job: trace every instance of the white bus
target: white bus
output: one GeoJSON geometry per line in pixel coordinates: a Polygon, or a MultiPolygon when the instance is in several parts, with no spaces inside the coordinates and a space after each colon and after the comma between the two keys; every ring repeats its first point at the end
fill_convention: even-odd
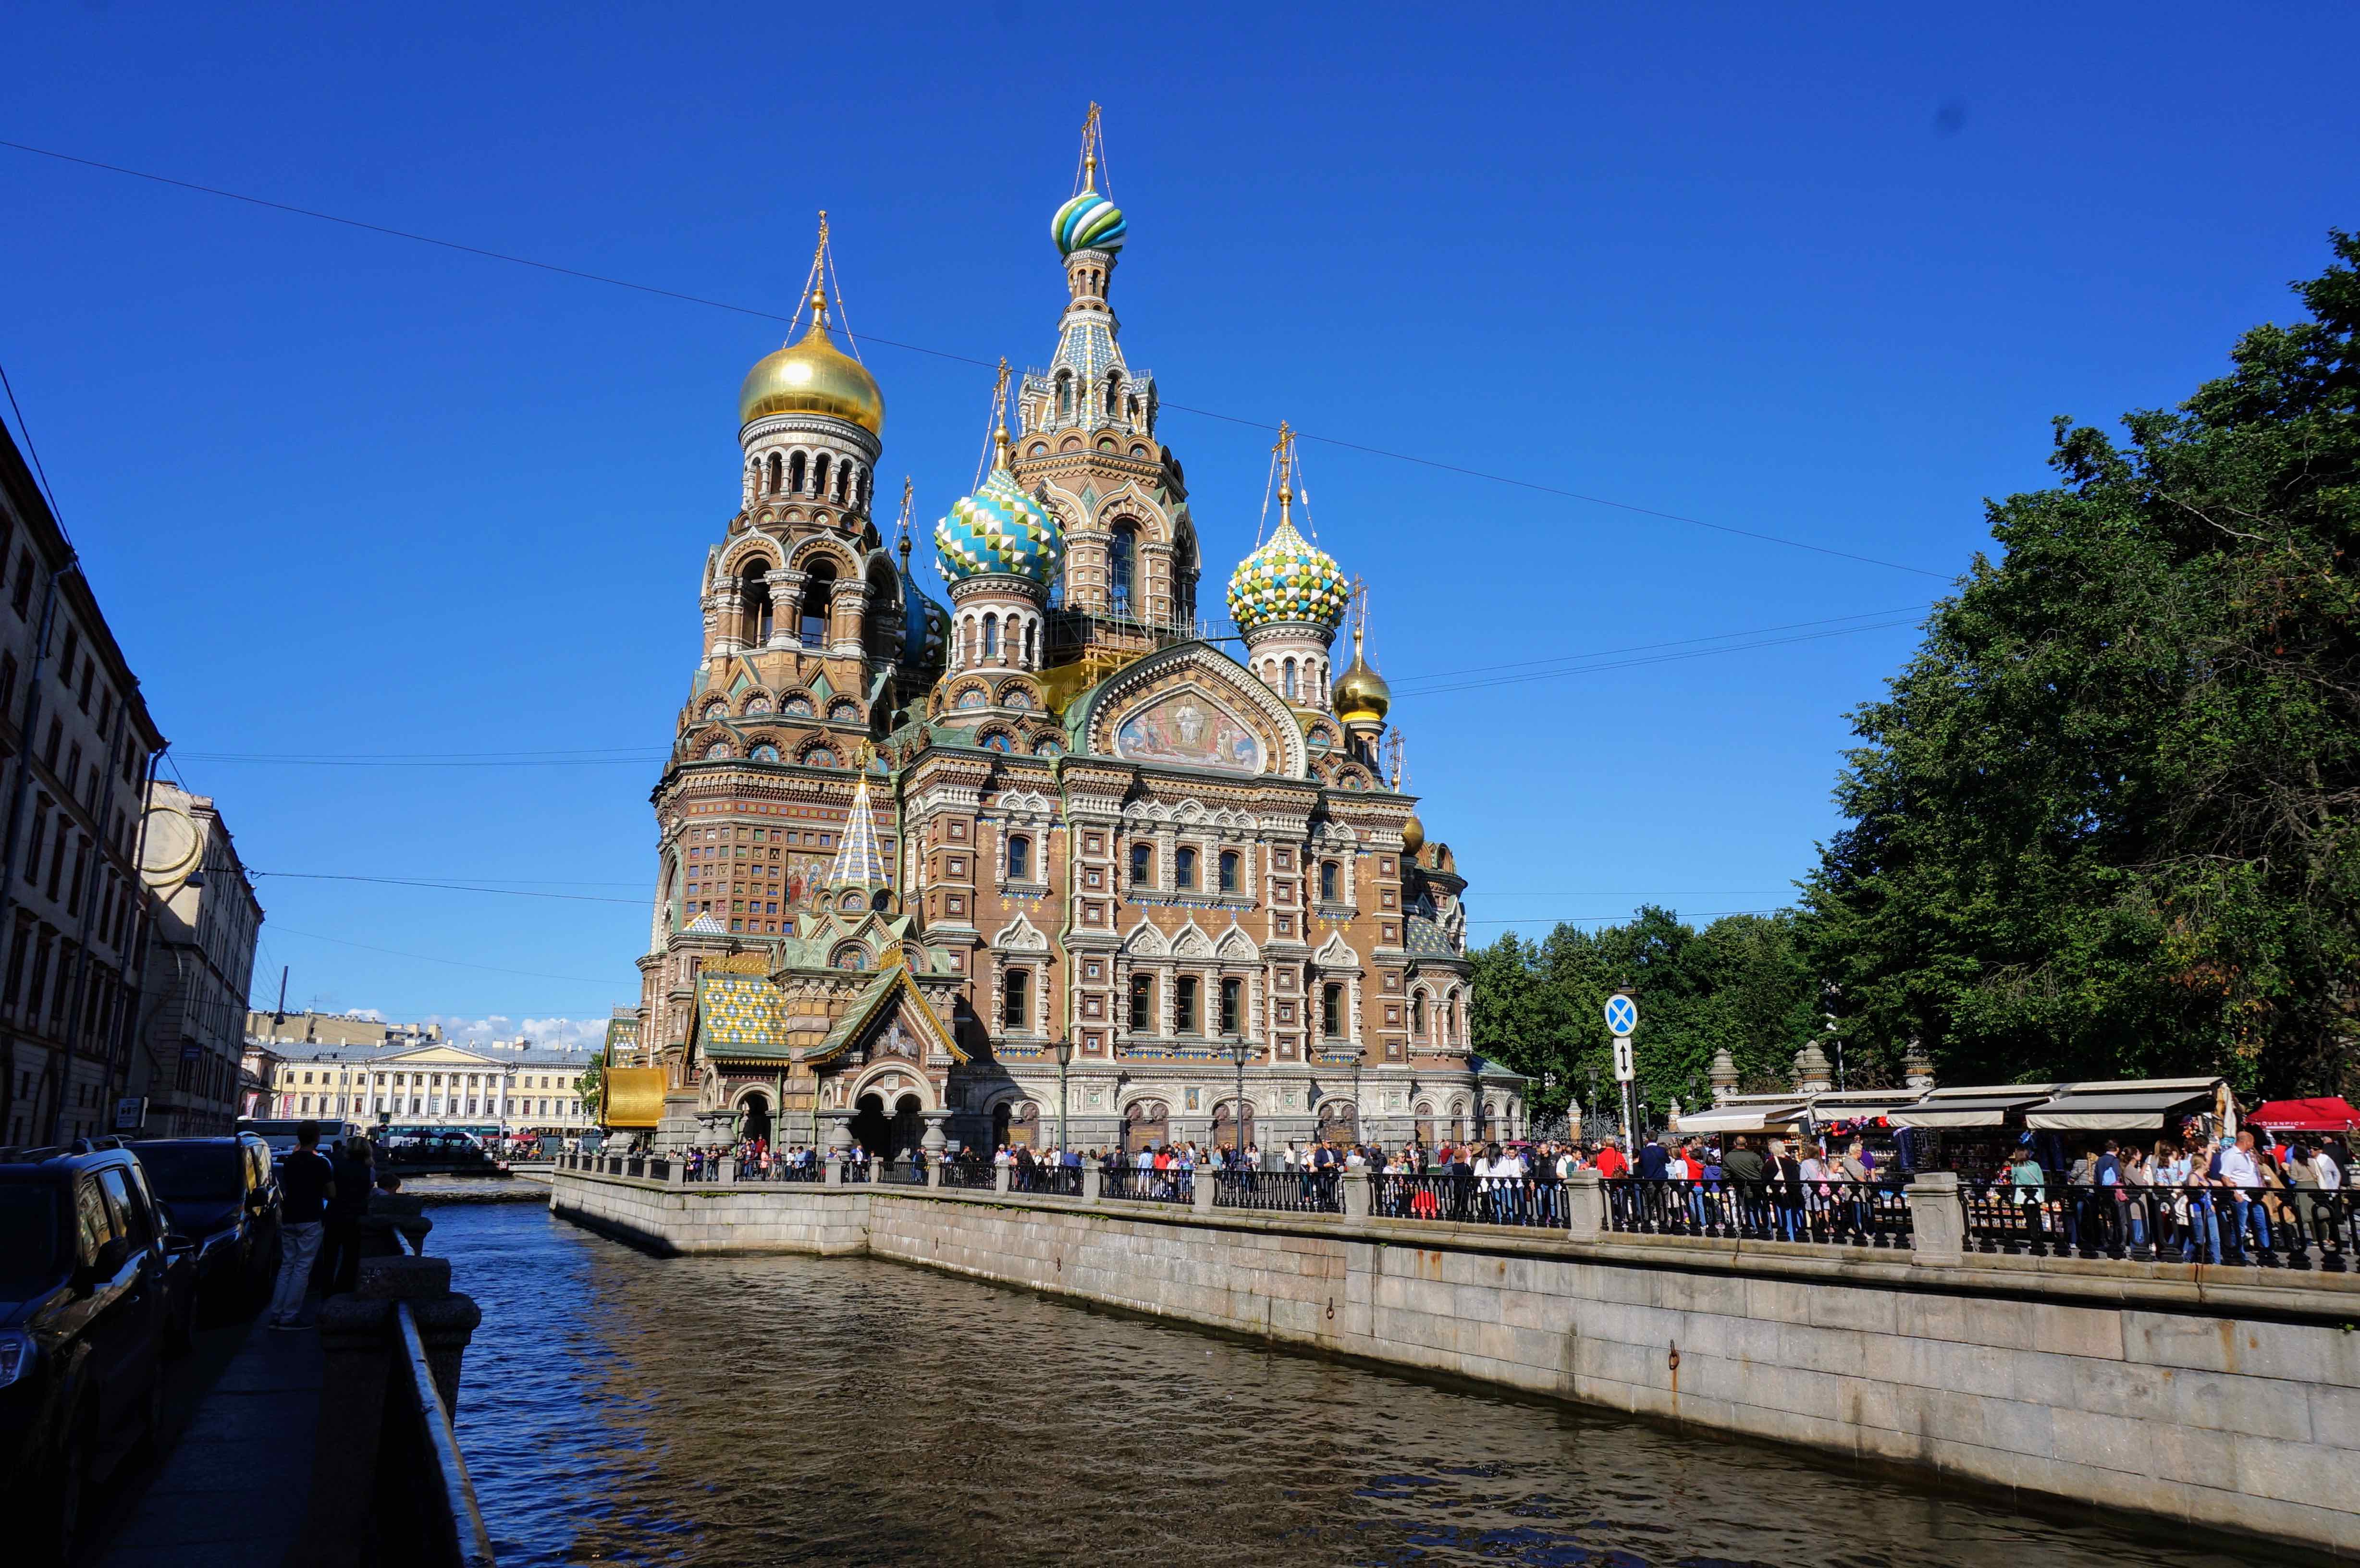
{"type": "Polygon", "coordinates": [[[253,1134],[263,1138],[271,1149],[274,1160],[282,1159],[298,1146],[298,1129],[306,1121],[315,1121],[320,1130],[322,1149],[326,1150],[342,1139],[360,1136],[364,1129],[357,1123],[324,1118],[263,1119],[241,1117],[236,1124],[237,1132],[253,1134]]]}

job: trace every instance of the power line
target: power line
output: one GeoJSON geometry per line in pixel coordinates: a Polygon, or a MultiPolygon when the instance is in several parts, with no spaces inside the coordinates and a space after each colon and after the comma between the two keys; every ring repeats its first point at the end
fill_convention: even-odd
{"type": "Polygon", "coordinates": [[[668,752],[640,748],[625,755],[585,753],[436,753],[333,756],[315,754],[265,754],[190,751],[180,754],[195,761],[330,767],[414,768],[428,767],[557,767],[647,764],[663,760],[668,752]]]}
{"type": "Polygon", "coordinates": [[[1707,657],[1717,654],[1753,650],[1903,626],[1912,624],[1905,619],[1780,637],[1764,638],[1726,647],[1612,660],[1572,669],[1414,690],[1404,694],[1415,697],[1426,697],[1489,687],[1558,679],[1707,657]]]}
{"type": "Polygon", "coordinates": [[[587,895],[535,891],[516,887],[368,876],[272,872],[248,868],[255,877],[277,877],[282,878],[364,883],[573,901],[587,901],[643,907],[645,900],[587,895]]]}
{"type": "MultiPolygon", "coordinates": [[[[756,308],[523,256],[23,143],[0,138],[0,147],[60,161],[390,237],[666,299],[789,324],[796,318],[756,308]]],[[[1298,437],[1347,450],[1592,505],[1948,582],[1957,574],[1947,573],[1511,476],[1308,431],[1297,431],[1298,437]]],[[[997,368],[993,360],[863,333],[870,343],[988,369],[997,368]]],[[[1276,428],[1269,421],[1159,399],[1158,407],[1262,430],[1276,428]]]]}
{"type": "MultiPolygon", "coordinates": [[[[23,438],[26,454],[29,458],[53,519],[62,537],[66,535],[62,514],[14,390],[12,382],[7,376],[4,363],[0,363],[0,388],[5,388],[10,407],[15,414],[17,428],[23,438]]],[[[72,549],[71,539],[67,536],[69,550],[72,549]]]]}
{"type": "Polygon", "coordinates": [[[275,923],[269,928],[278,932],[384,954],[498,974],[572,982],[614,988],[613,978],[598,979],[523,971],[384,948],[300,930],[275,923]]]}
{"type": "MultiPolygon", "coordinates": [[[[1603,924],[1626,923],[1633,919],[1633,915],[1619,914],[1609,916],[1487,918],[1469,920],[1469,925],[1578,924],[1603,924]]],[[[1704,920],[1735,916],[1769,915],[1786,912],[1791,906],[1769,909],[1694,911],[1690,912],[1668,911],[1680,920],[1704,920]]]]}
{"type": "Polygon", "coordinates": [[[1933,607],[1929,603],[1763,628],[1709,635],[1591,653],[1566,655],[1404,677],[1395,684],[1400,687],[1413,687],[1437,681],[1511,670],[1524,670],[1650,651],[1819,626],[1828,626],[1880,616],[1912,614],[1933,607]]]}

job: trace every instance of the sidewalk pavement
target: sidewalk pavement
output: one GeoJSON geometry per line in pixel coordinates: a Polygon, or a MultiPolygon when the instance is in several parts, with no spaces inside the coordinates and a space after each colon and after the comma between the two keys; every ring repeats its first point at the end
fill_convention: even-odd
{"type": "Polygon", "coordinates": [[[320,1403],[323,1360],[318,1331],[272,1332],[257,1315],[231,1361],[201,1401],[172,1450],[97,1560],[98,1568],[268,1568],[285,1560],[302,1520],[311,1478],[313,1441],[320,1403]]]}

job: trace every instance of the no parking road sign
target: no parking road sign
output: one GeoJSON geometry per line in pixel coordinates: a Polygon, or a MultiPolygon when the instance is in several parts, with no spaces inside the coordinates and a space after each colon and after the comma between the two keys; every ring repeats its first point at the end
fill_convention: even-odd
{"type": "Polygon", "coordinates": [[[1635,1002],[1629,995],[1618,994],[1608,997],[1603,1009],[1604,1018],[1611,1033],[1616,1036],[1626,1037],[1634,1033],[1638,1017],[1635,1002]]]}

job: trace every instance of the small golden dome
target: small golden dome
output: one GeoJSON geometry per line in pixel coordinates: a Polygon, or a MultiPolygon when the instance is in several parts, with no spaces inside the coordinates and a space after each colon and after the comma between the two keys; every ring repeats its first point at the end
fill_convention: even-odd
{"type": "Polygon", "coordinates": [[[1363,631],[1356,626],[1354,633],[1354,651],[1351,664],[1331,687],[1335,711],[1346,724],[1363,722],[1382,723],[1389,710],[1391,700],[1389,686],[1378,673],[1367,664],[1362,649],[1363,631]]]}
{"type": "Polygon", "coordinates": [[[1402,833],[1403,848],[1405,855],[1414,859],[1426,841],[1421,820],[1414,814],[1403,825],[1402,833]]]}
{"type": "Polygon", "coordinates": [[[740,393],[740,428],[764,416],[781,413],[804,413],[847,420],[880,438],[885,408],[877,382],[861,364],[834,347],[822,315],[815,312],[812,327],[800,341],[772,353],[757,363],[745,377],[740,393]]]}

